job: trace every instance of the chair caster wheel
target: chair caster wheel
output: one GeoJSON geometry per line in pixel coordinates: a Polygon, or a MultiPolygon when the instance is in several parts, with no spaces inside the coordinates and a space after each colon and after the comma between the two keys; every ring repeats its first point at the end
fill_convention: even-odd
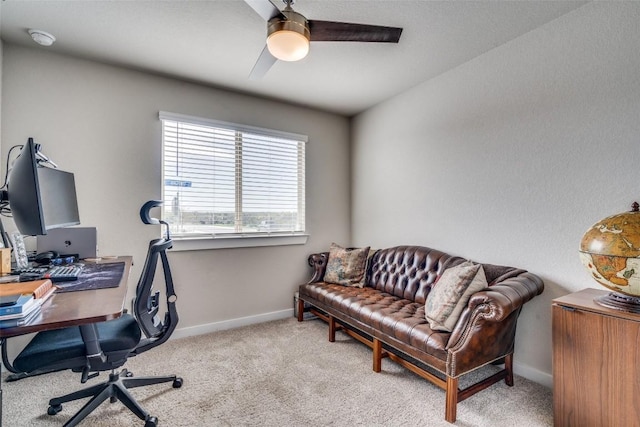
{"type": "Polygon", "coordinates": [[[147,416],[144,427],[157,427],[158,421],[159,420],[155,417],[151,416],[147,416]]]}
{"type": "Polygon", "coordinates": [[[174,389],[175,388],[179,388],[182,387],[183,383],[183,379],[179,377],[174,380],[172,385],[174,389]]]}
{"type": "Polygon", "coordinates": [[[59,405],[55,405],[49,406],[47,411],[48,415],[55,415],[59,413],[62,409],[62,405],[61,404],[59,405]]]}

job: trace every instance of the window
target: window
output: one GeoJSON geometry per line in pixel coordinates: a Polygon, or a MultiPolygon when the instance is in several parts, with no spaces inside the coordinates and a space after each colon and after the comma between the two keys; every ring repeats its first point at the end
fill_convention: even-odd
{"type": "Polygon", "coordinates": [[[169,223],[172,234],[178,238],[264,237],[305,234],[305,154],[306,136],[169,113],[161,112],[163,143],[163,218],[169,223]]]}

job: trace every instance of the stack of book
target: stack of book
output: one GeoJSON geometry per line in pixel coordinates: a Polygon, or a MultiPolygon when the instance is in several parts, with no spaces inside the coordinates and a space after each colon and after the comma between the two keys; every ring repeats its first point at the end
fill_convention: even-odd
{"type": "Polygon", "coordinates": [[[15,327],[27,324],[37,317],[39,313],[41,305],[55,292],[56,288],[49,279],[26,282],[10,283],[0,284],[0,329],[15,327]]]}

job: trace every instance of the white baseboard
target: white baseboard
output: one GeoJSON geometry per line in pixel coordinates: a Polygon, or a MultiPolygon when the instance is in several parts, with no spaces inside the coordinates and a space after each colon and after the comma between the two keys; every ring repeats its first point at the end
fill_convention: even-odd
{"type": "Polygon", "coordinates": [[[293,308],[284,310],[228,320],[190,327],[179,328],[174,331],[170,339],[174,339],[200,335],[218,331],[226,330],[254,324],[262,323],[270,321],[293,317],[294,312],[293,308]]]}
{"type": "Polygon", "coordinates": [[[553,388],[553,378],[551,374],[546,372],[541,371],[532,367],[528,365],[520,364],[514,361],[514,372],[515,374],[523,377],[540,384],[549,388],[553,388]]]}

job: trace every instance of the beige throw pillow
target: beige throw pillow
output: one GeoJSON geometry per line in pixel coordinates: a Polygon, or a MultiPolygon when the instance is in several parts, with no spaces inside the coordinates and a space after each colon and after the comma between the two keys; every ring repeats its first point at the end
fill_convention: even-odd
{"type": "Polygon", "coordinates": [[[362,287],[364,283],[363,281],[366,270],[367,257],[369,253],[370,247],[350,249],[344,248],[332,242],[330,247],[329,256],[324,277],[324,282],[350,286],[362,287]]]}
{"type": "Polygon", "coordinates": [[[431,328],[435,330],[451,332],[455,326],[459,317],[472,294],[488,287],[483,267],[470,261],[466,261],[445,271],[428,294],[425,306],[425,316],[431,328]]]}

